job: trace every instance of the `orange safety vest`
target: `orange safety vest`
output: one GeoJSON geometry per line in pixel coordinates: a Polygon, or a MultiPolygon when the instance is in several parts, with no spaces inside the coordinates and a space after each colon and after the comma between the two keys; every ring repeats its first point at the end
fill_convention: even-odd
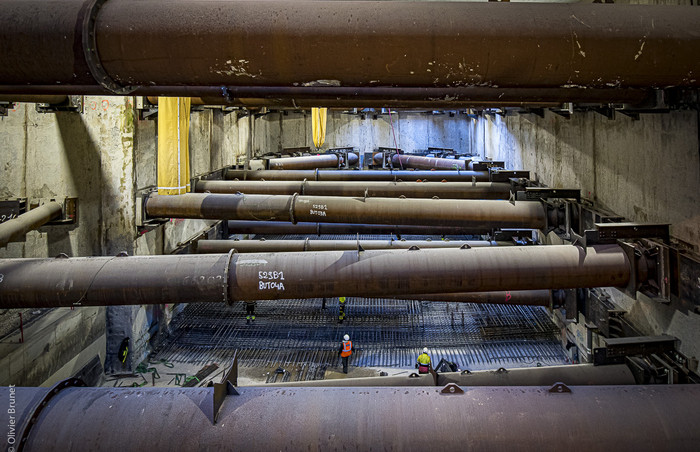
{"type": "Polygon", "coordinates": [[[351,355],[352,351],[352,341],[343,341],[342,344],[341,357],[348,357],[351,355]]]}

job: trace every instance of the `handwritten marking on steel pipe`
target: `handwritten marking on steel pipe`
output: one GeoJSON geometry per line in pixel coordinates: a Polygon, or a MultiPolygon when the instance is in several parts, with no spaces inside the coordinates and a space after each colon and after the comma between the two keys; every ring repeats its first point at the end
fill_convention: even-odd
{"type": "Polygon", "coordinates": [[[259,281],[259,290],[275,290],[283,291],[285,290],[283,280],[284,282],[284,276],[283,271],[258,271],[259,281]]]}
{"type": "Polygon", "coordinates": [[[327,216],[326,211],[328,210],[327,205],[315,204],[314,204],[310,210],[310,215],[312,215],[323,216],[323,217],[327,216]]]}
{"type": "Polygon", "coordinates": [[[0,274],[0,282],[1,284],[4,280],[4,274],[0,274]]]}

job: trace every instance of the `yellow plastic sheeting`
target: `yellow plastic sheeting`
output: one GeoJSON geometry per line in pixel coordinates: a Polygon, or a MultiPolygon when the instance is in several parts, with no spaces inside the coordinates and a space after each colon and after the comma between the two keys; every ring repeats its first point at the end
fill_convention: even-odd
{"type": "Polygon", "coordinates": [[[316,148],[320,148],[323,144],[325,140],[327,112],[327,108],[315,108],[315,107],[311,109],[312,115],[312,126],[313,142],[316,148]]]}
{"type": "Polygon", "coordinates": [[[188,141],[189,135],[190,112],[191,98],[159,97],[158,102],[158,195],[174,195],[188,193],[190,188],[189,145],[188,141]]]}

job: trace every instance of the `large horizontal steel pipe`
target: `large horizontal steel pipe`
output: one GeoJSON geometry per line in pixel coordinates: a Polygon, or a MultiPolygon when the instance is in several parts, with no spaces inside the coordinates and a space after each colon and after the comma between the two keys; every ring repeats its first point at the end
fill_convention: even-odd
{"type": "Polygon", "coordinates": [[[136,257],[96,257],[37,259],[0,259],[0,272],[3,276],[0,286],[0,308],[124,305],[155,304],[185,302],[228,302],[227,277],[230,261],[226,254],[206,255],[140,256],[136,257]]]}
{"type": "Polygon", "coordinates": [[[294,223],[288,222],[231,220],[227,224],[230,234],[255,234],[259,235],[272,234],[299,234],[320,236],[326,234],[381,234],[388,235],[392,234],[398,236],[411,234],[416,235],[458,235],[471,234],[472,232],[465,228],[455,227],[372,224],[326,223],[302,222],[294,223]]]}
{"type": "Polygon", "coordinates": [[[197,253],[205,254],[218,253],[226,253],[232,250],[237,253],[280,252],[289,252],[355,250],[362,249],[366,250],[387,249],[408,249],[412,247],[425,248],[449,248],[494,246],[497,242],[487,241],[448,241],[438,240],[432,241],[420,240],[307,240],[201,240],[197,242],[197,253]]]}
{"type": "Polygon", "coordinates": [[[239,170],[228,170],[225,174],[226,179],[253,180],[296,180],[301,181],[305,180],[312,181],[415,181],[419,180],[424,181],[439,182],[443,181],[450,182],[471,182],[475,180],[479,182],[490,182],[489,171],[422,171],[380,170],[351,170],[347,171],[331,170],[315,170],[280,171],[262,170],[253,171],[239,170]]]}
{"type": "Polygon", "coordinates": [[[448,159],[444,158],[428,157],[406,154],[396,154],[392,156],[392,163],[395,168],[411,168],[431,170],[465,170],[469,169],[468,166],[469,160],[448,159]]]}
{"type": "Polygon", "coordinates": [[[624,252],[618,245],[589,248],[586,253],[579,247],[561,245],[555,246],[503,247],[483,247],[467,249],[381,250],[360,252],[354,251],[336,251],[289,253],[258,253],[234,255],[230,286],[232,299],[256,299],[306,298],[329,296],[400,296],[404,294],[418,294],[515,290],[558,289],[563,288],[625,286],[630,278],[630,264],[624,252]]]}
{"type": "Polygon", "coordinates": [[[525,290],[591,287],[625,286],[630,278],[630,264],[623,250],[617,245],[591,247],[585,252],[577,246],[553,246],[507,247],[488,247],[465,249],[334,251],[287,253],[214,254],[205,255],[72,258],[68,259],[0,259],[0,274],[4,275],[0,288],[0,308],[130,304],[153,304],[200,301],[236,301],[344,296],[397,296],[416,293],[480,292],[502,290],[525,290]]]}
{"type": "Polygon", "coordinates": [[[6,246],[9,242],[18,240],[28,232],[39,227],[60,215],[63,209],[62,205],[56,202],[49,202],[36,208],[30,210],[20,215],[16,218],[11,219],[0,224],[0,247],[6,246]]]}
{"type": "Polygon", "coordinates": [[[543,229],[546,225],[545,209],[539,201],[519,201],[514,203],[496,200],[476,200],[364,198],[272,195],[212,194],[192,193],[184,195],[173,196],[151,195],[146,202],[146,211],[150,217],[174,218],[250,220],[306,222],[322,221],[332,223],[355,223],[429,225],[470,228],[476,231],[486,231],[497,228],[543,229]]]}
{"type": "MultiPolygon", "coordinates": [[[[325,154],[320,155],[293,157],[273,158],[269,160],[269,170],[297,170],[321,168],[336,168],[340,165],[345,163],[343,157],[333,154],[325,154]]],[[[358,159],[357,154],[352,153],[348,153],[348,164],[353,165],[357,163],[358,159]]]]}
{"type": "Polygon", "coordinates": [[[509,199],[511,185],[506,183],[479,182],[475,183],[467,182],[398,182],[366,181],[338,181],[334,182],[312,181],[257,181],[253,180],[239,181],[201,180],[196,183],[195,192],[229,193],[289,195],[296,193],[303,195],[318,196],[383,197],[395,197],[404,196],[412,198],[429,198],[433,197],[455,199],[509,199]]]}
{"type": "Polygon", "coordinates": [[[576,4],[495,4],[448,2],[341,2],[138,0],[99,1],[96,8],[88,8],[82,0],[5,0],[0,3],[0,42],[0,60],[14,63],[0,66],[0,85],[93,85],[103,83],[105,74],[119,85],[290,86],[304,85],[353,87],[372,86],[427,87],[480,86],[517,87],[584,87],[595,88],[618,87],[700,86],[700,63],[699,10],[690,6],[648,6],[576,4]]]}
{"type": "MultiPolygon", "coordinates": [[[[461,391],[443,393],[441,387],[369,387],[358,390],[338,388],[239,387],[237,395],[226,396],[214,424],[213,401],[214,388],[67,388],[60,391],[38,412],[23,448],[28,451],[213,450],[229,447],[237,449],[263,451],[296,450],[501,450],[516,446],[519,451],[566,450],[656,450],[695,451],[700,438],[697,422],[700,388],[694,385],[648,386],[571,386],[568,392],[551,392],[548,387],[466,387],[461,391]]],[[[0,389],[1,399],[13,401],[19,426],[35,413],[33,407],[49,392],[47,388],[4,388],[0,389]]]]}

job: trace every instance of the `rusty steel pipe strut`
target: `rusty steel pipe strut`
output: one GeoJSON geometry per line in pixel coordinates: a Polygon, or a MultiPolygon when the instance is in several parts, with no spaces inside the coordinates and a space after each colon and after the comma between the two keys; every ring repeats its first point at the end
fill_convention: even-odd
{"type": "Polygon", "coordinates": [[[432,241],[424,240],[307,240],[198,240],[197,245],[197,254],[227,253],[232,250],[236,253],[283,252],[333,251],[346,250],[408,249],[415,246],[420,249],[433,248],[448,248],[496,246],[498,242],[486,241],[464,241],[460,240],[450,241],[436,240],[432,241]]]}
{"type": "Polygon", "coordinates": [[[226,193],[233,194],[237,193],[252,194],[287,195],[297,193],[301,195],[320,196],[383,197],[396,197],[403,196],[411,198],[472,199],[509,199],[511,187],[510,183],[472,182],[398,182],[366,181],[338,181],[334,182],[312,181],[239,181],[201,180],[196,183],[195,192],[226,193]]]}
{"type": "Polygon", "coordinates": [[[16,218],[11,219],[0,224],[0,247],[4,247],[10,242],[20,240],[28,232],[36,229],[55,218],[59,217],[63,209],[62,205],[56,202],[52,201],[30,210],[20,215],[16,218]]]}
{"type": "Polygon", "coordinates": [[[440,158],[419,156],[407,154],[394,154],[391,159],[393,166],[397,168],[411,168],[431,170],[469,170],[469,160],[463,160],[440,158]]]}
{"type": "Polygon", "coordinates": [[[14,63],[0,67],[0,85],[101,85],[116,93],[127,93],[140,86],[202,85],[207,86],[316,86],[365,87],[379,86],[422,87],[491,86],[500,88],[609,88],[700,86],[699,35],[700,11],[690,6],[655,6],[575,4],[493,4],[450,2],[331,2],[144,0],[96,0],[87,4],[81,0],[5,0],[1,3],[0,60],[14,63]]]}
{"type": "MultiPolygon", "coordinates": [[[[297,170],[321,168],[336,168],[340,165],[346,164],[341,156],[334,154],[293,157],[273,158],[269,160],[269,170],[297,170]]],[[[358,163],[358,156],[354,153],[348,153],[347,157],[349,166],[358,163]]]]}
{"type": "Polygon", "coordinates": [[[426,226],[396,225],[374,224],[323,223],[306,222],[290,223],[292,222],[260,221],[231,220],[226,223],[230,234],[304,234],[320,236],[326,234],[393,234],[398,236],[410,234],[423,235],[458,235],[471,234],[470,230],[460,227],[426,226]]]}
{"type": "Polygon", "coordinates": [[[425,225],[471,228],[476,231],[487,231],[498,228],[544,229],[547,223],[545,209],[542,203],[535,201],[518,201],[514,203],[501,200],[470,200],[402,198],[368,198],[268,195],[216,194],[192,193],[174,196],[150,195],[145,202],[145,209],[150,218],[227,219],[304,222],[312,222],[320,220],[331,223],[357,223],[425,225]]]}
{"type": "MultiPolygon", "coordinates": [[[[0,308],[176,303],[197,301],[228,302],[257,300],[346,296],[397,296],[416,293],[486,292],[500,290],[526,290],[626,286],[633,270],[625,253],[619,245],[592,246],[586,250],[570,245],[518,247],[488,247],[465,249],[334,251],[287,253],[214,254],[200,255],[70,258],[66,259],[1,259],[0,308]]],[[[645,281],[644,275],[638,275],[638,280],[645,281]]]]}
{"type": "Polygon", "coordinates": [[[420,181],[439,182],[443,181],[450,182],[487,182],[491,181],[489,171],[423,171],[401,170],[308,170],[282,171],[260,170],[234,170],[230,169],[225,172],[225,179],[230,180],[264,180],[269,181],[273,180],[344,181],[420,181]]]}
{"type": "MultiPolygon", "coordinates": [[[[216,450],[227,444],[241,450],[271,451],[286,450],[408,450],[499,450],[517,445],[519,451],[566,450],[606,450],[624,445],[624,450],[656,450],[695,451],[700,438],[696,423],[700,398],[700,388],[693,385],[608,386],[554,386],[472,387],[368,387],[363,389],[294,387],[237,387],[237,395],[227,395],[215,420],[212,410],[215,388],[125,388],[71,387],[61,390],[37,415],[37,421],[28,433],[25,450],[98,451],[138,450],[216,450]],[[126,419],[145,419],[138,422],[122,422],[126,419]]],[[[1,387],[0,396],[5,400],[16,400],[16,415],[20,426],[34,414],[33,405],[48,393],[48,388],[1,387]]]]}

